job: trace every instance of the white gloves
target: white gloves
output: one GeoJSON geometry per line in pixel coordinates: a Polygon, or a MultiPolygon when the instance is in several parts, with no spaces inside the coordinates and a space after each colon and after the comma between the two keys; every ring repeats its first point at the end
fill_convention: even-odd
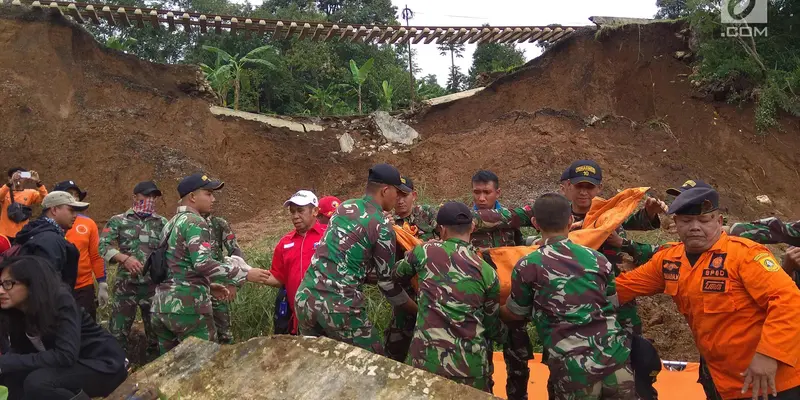
{"type": "Polygon", "coordinates": [[[244,259],[238,256],[233,255],[235,256],[225,257],[225,262],[235,267],[238,267],[246,272],[249,272],[252,267],[248,265],[244,259]]]}
{"type": "Polygon", "coordinates": [[[105,306],[108,302],[109,298],[108,287],[108,283],[106,282],[99,282],[98,285],[98,302],[100,307],[101,307],[105,306]]]}

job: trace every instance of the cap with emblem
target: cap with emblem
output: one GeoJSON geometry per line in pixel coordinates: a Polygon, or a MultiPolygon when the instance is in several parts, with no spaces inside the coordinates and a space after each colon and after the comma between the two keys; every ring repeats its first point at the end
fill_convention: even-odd
{"type": "Polygon", "coordinates": [[[700,215],[709,213],[719,209],[719,193],[711,187],[696,187],[683,191],[672,203],[669,208],[668,213],[678,215],[700,215]]]}
{"type": "Polygon", "coordinates": [[[78,192],[79,196],[78,200],[82,200],[86,197],[87,193],[86,191],[82,191],[74,181],[68,180],[70,181],[63,181],[58,183],[54,186],[53,191],[60,191],[67,192],[70,190],[74,190],[78,192]]]}
{"type": "Polygon", "coordinates": [[[438,225],[445,226],[450,226],[471,224],[473,220],[471,211],[467,205],[459,202],[447,202],[439,208],[436,220],[438,225]]]}
{"type": "Polygon", "coordinates": [[[697,187],[712,188],[710,185],[700,180],[688,180],[682,184],[679,188],[670,188],[666,190],[666,193],[670,195],[677,196],[681,194],[684,191],[697,187]]]}
{"type": "Polygon", "coordinates": [[[342,203],[337,197],[331,196],[324,196],[319,202],[320,213],[327,217],[332,217],[338,207],[342,203]]]}
{"type": "Polygon", "coordinates": [[[303,207],[303,206],[312,205],[315,207],[319,207],[319,202],[316,195],[310,191],[306,190],[300,190],[293,195],[290,199],[284,202],[284,208],[292,204],[303,207]]]}
{"type": "Polygon", "coordinates": [[[414,191],[414,185],[413,181],[410,177],[404,176],[401,179],[403,182],[400,189],[405,193],[410,193],[414,191]]]}
{"type": "Polygon", "coordinates": [[[217,180],[212,180],[206,175],[200,173],[196,173],[182,179],[179,184],[177,189],[180,197],[182,198],[195,191],[202,189],[215,191],[220,189],[224,186],[224,182],[217,180]]]}
{"type": "MultiPolygon", "coordinates": [[[[576,184],[584,182],[590,183],[596,186],[600,185],[602,181],[602,169],[597,163],[591,160],[580,160],[572,163],[570,166],[566,177],[572,184],[576,184]]],[[[565,178],[563,174],[561,178],[565,178]]]]}
{"type": "Polygon", "coordinates": [[[162,196],[162,193],[157,186],[153,181],[144,181],[139,183],[134,187],[133,194],[141,194],[145,196],[149,196],[153,195],[158,196],[162,196]]]}
{"type": "Polygon", "coordinates": [[[405,184],[405,179],[401,177],[400,173],[393,165],[385,164],[378,164],[369,169],[368,181],[371,182],[391,185],[406,193],[410,192],[409,188],[405,184]]]}
{"type": "Polygon", "coordinates": [[[43,209],[49,209],[55,207],[67,205],[78,211],[83,211],[89,207],[89,203],[81,202],[77,201],[71,194],[63,191],[52,191],[43,199],[42,206],[43,209]]]}

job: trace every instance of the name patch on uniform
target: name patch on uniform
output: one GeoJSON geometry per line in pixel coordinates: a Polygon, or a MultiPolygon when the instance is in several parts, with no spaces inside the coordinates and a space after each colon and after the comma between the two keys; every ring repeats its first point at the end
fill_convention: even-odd
{"type": "Polygon", "coordinates": [[[294,247],[294,242],[289,243],[285,244],[284,244],[283,248],[286,249],[294,247]]]}
{"type": "Polygon", "coordinates": [[[679,279],[680,263],[675,261],[665,260],[662,263],[662,271],[664,280],[671,281],[678,281],[679,279]]]}
{"type": "Polygon", "coordinates": [[[704,279],[703,284],[702,291],[705,292],[724,293],[726,288],[727,280],[704,279]]]}
{"type": "Polygon", "coordinates": [[[781,269],[780,265],[774,258],[770,253],[760,253],[753,259],[757,262],[762,265],[763,268],[769,272],[775,272],[781,269]]]}

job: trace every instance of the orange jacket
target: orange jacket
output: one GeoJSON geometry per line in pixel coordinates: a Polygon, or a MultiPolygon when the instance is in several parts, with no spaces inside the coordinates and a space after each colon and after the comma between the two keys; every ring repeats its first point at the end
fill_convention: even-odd
{"type": "Polygon", "coordinates": [[[792,280],[783,270],[767,248],[747,239],[731,237],[724,233],[711,249],[702,255],[694,266],[690,265],[682,243],[658,252],[650,261],[631,272],[622,274],[616,281],[620,305],[638,296],[647,296],[662,292],[671,295],[689,325],[701,354],[707,362],[715,385],[724,399],[751,398],[751,391],[741,394],[744,379],[740,374],[746,371],[756,352],[778,360],[776,382],[778,391],[784,391],[800,385],[800,291],[792,280]]]}
{"type": "Polygon", "coordinates": [[[99,282],[105,281],[105,266],[103,258],[99,253],[99,233],[96,223],[90,218],[83,215],[78,215],[72,228],[66,234],[66,239],[77,247],[80,253],[77,278],[75,289],[82,288],[93,284],[95,279],[99,282]]]}
{"type": "MultiPolygon", "coordinates": [[[[14,237],[28,221],[24,221],[20,223],[16,223],[8,218],[7,213],[7,207],[11,204],[10,189],[8,185],[2,185],[0,188],[0,235],[4,235],[10,237],[14,237]]],[[[25,189],[21,191],[14,191],[14,198],[15,202],[26,206],[30,206],[36,204],[41,204],[44,198],[49,193],[43,184],[37,190],[31,189],[25,189]]]]}

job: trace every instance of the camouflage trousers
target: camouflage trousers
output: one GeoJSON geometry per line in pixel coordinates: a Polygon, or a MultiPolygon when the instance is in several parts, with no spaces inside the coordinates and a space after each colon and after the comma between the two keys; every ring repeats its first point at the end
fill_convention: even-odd
{"type": "Polygon", "coordinates": [[[471,377],[467,378],[463,377],[459,377],[443,376],[444,377],[458,383],[465,385],[470,386],[476,389],[481,390],[485,392],[491,393],[489,386],[489,379],[486,377],[471,377]]]}
{"type": "Polygon", "coordinates": [[[633,371],[629,365],[627,365],[585,389],[577,391],[561,391],[557,383],[553,384],[554,392],[550,397],[559,400],[635,400],[636,398],[633,371]]]}
{"type": "Polygon", "coordinates": [[[182,341],[190,337],[194,337],[205,340],[212,340],[215,336],[215,332],[213,318],[212,314],[185,314],[163,313],[153,313],[152,318],[152,322],[153,330],[157,338],[160,354],[164,354],[178,345],[182,341]]]}
{"type": "MultiPolygon", "coordinates": [[[[383,354],[380,338],[376,329],[367,318],[367,313],[365,309],[354,309],[350,312],[344,313],[328,313],[307,306],[303,307],[298,304],[306,303],[299,301],[296,309],[299,333],[308,336],[323,336],[359,347],[377,354],[383,354]]],[[[303,292],[297,297],[300,301],[303,292]]]]}
{"type": "Polygon", "coordinates": [[[212,297],[212,304],[213,318],[216,334],[215,338],[213,338],[217,343],[224,344],[233,344],[234,340],[231,331],[230,303],[217,300],[212,297]]]}
{"type": "MultiPolygon", "coordinates": [[[[392,311],[392,318],[384,333],[384,346],[385,356],[389,358],[402,363],[406,361],[413,336],[417,315],[405,311],[395,306],[392,311]]],[[[417,295],[411,286],[403,288],[411,298],[415,299],[417,295]]]]}
{"type": "MultiPolygon", "coordinates": [[[[507,376],[506,391],[508,400],[528,400],[528,383],[530,376],[530,368],[528,364],[529,360],[533,359],[533,350],[525,325],[515,327],[509,327],[507,339],[503,344],[503,353],[507,376]]],[[[493,390],[494,382],[492,378],[494,371],[494,366],[492,360],[492,344],[490,343],[488,355],[489,371],[488,381],[489,390],[493,390]]]]}
{"type": "Polygon", "coordinates": [[[109,331],[118,341],[130,358],[132,356],[128,344],[128,338],[137,313],[138,308],[141,312],[147,342],[147,358],[153,358],[158,355],[158,344],[152,328],[150,307],[152,298],[155,292],[155,286],[151,283],[139,283],[129,279],[119,279],[114,282],[111,315],[109,325],[109,331]]]}

